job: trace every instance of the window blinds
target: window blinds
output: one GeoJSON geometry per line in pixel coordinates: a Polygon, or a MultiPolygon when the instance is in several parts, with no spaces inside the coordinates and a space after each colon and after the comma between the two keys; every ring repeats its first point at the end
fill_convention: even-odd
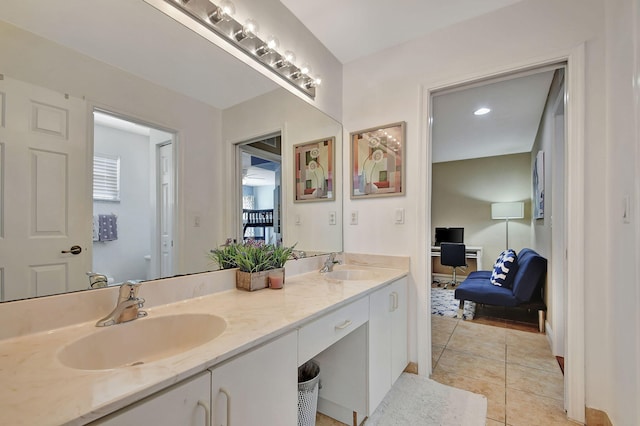
{"type": "Polygon", "coordinates": [[[93,164],[93,199],[105,201],[120,201],[120,157],[101,154],[95,154],[93,164]]]}

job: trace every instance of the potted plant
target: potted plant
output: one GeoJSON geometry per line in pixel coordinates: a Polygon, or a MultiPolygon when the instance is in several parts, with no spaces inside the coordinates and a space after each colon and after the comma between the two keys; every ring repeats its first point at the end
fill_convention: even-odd
{"type": "Polygon", "coordinates": [[[275,277],[274,282],[284,282],[284,265],[288,259],[294,258],[293,253],[294,246],[288,247],[265,243],[255,240],[249,240],[242,243],[234,243],[226,244],[210,252],[208,257],[221,269],[239,268],[236,274],[236,287],[251,291],[268,287],[269,276],[275,277]]]}

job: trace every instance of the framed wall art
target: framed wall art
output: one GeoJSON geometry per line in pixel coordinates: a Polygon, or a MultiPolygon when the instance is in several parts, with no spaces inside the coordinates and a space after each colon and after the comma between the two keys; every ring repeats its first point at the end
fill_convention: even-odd
{"type": "Polygon", "coordinates": [[[335,199],[335,193],[334,189],[335,181],[334,171],[335,163],[335,137],[331,137],[298,144],[294,146],[294,172],[295,202],[327,201],[331,201],[335,199]]]}
{"type": "Polygon", "coordinates": [[[350,134],[351,156],[351,199],[403,195],[405,184],[404,180],[405,172],[405,121],[354,132],[350,134]]]}
{"type": "Polygon", "coordinates": [[[534,207],[534,219],[544,219],[545,183],[544,175],[545,171],[544,162],[544,151],[539,151],[536,156],[533,169],[533,187],[534,201],[533,199],[534,207]]]}

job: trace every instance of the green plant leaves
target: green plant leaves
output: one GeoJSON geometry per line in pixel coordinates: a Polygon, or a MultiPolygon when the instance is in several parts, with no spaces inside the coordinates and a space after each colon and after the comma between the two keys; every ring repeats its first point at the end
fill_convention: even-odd
{"type": "Polygon", "coordinates": [[[208,254],[208,257],[221,269],[239,268],[242,272],[256,272],[280,268],[284,267],[285,262],[291,258],[295,245],[290,247],[278,246],[271,244],[267,244],[257,241],[250,240],[243,243],[235,243],[221,246],[208,254]]]}

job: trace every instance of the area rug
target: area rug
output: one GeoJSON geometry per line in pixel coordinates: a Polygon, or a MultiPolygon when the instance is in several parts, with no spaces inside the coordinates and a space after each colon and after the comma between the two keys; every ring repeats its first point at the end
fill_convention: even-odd
{"type": "MultiPolygon", "coordinates": [[[[437,288],[431,287],[431,314],[455,318],[457,315],[459,304],[459,300],[454,298],[454,289],[449,289],[437,288]]],[[[474,302],[466,301],[463,314],[464,319],[469,320],[474,318],[476,306],[474,302]]]]}
{"type": "Polygon", "coordinates": [[[487,400],[485,396],[473,393],[441,384],[425,377],[407,373],[403,373],[366,423],[366,426],[399,426],[403,425],[410,426],[418,425],[423,426],[437,425],[442,426],[484,426],[486,422],[487,400]]]}

